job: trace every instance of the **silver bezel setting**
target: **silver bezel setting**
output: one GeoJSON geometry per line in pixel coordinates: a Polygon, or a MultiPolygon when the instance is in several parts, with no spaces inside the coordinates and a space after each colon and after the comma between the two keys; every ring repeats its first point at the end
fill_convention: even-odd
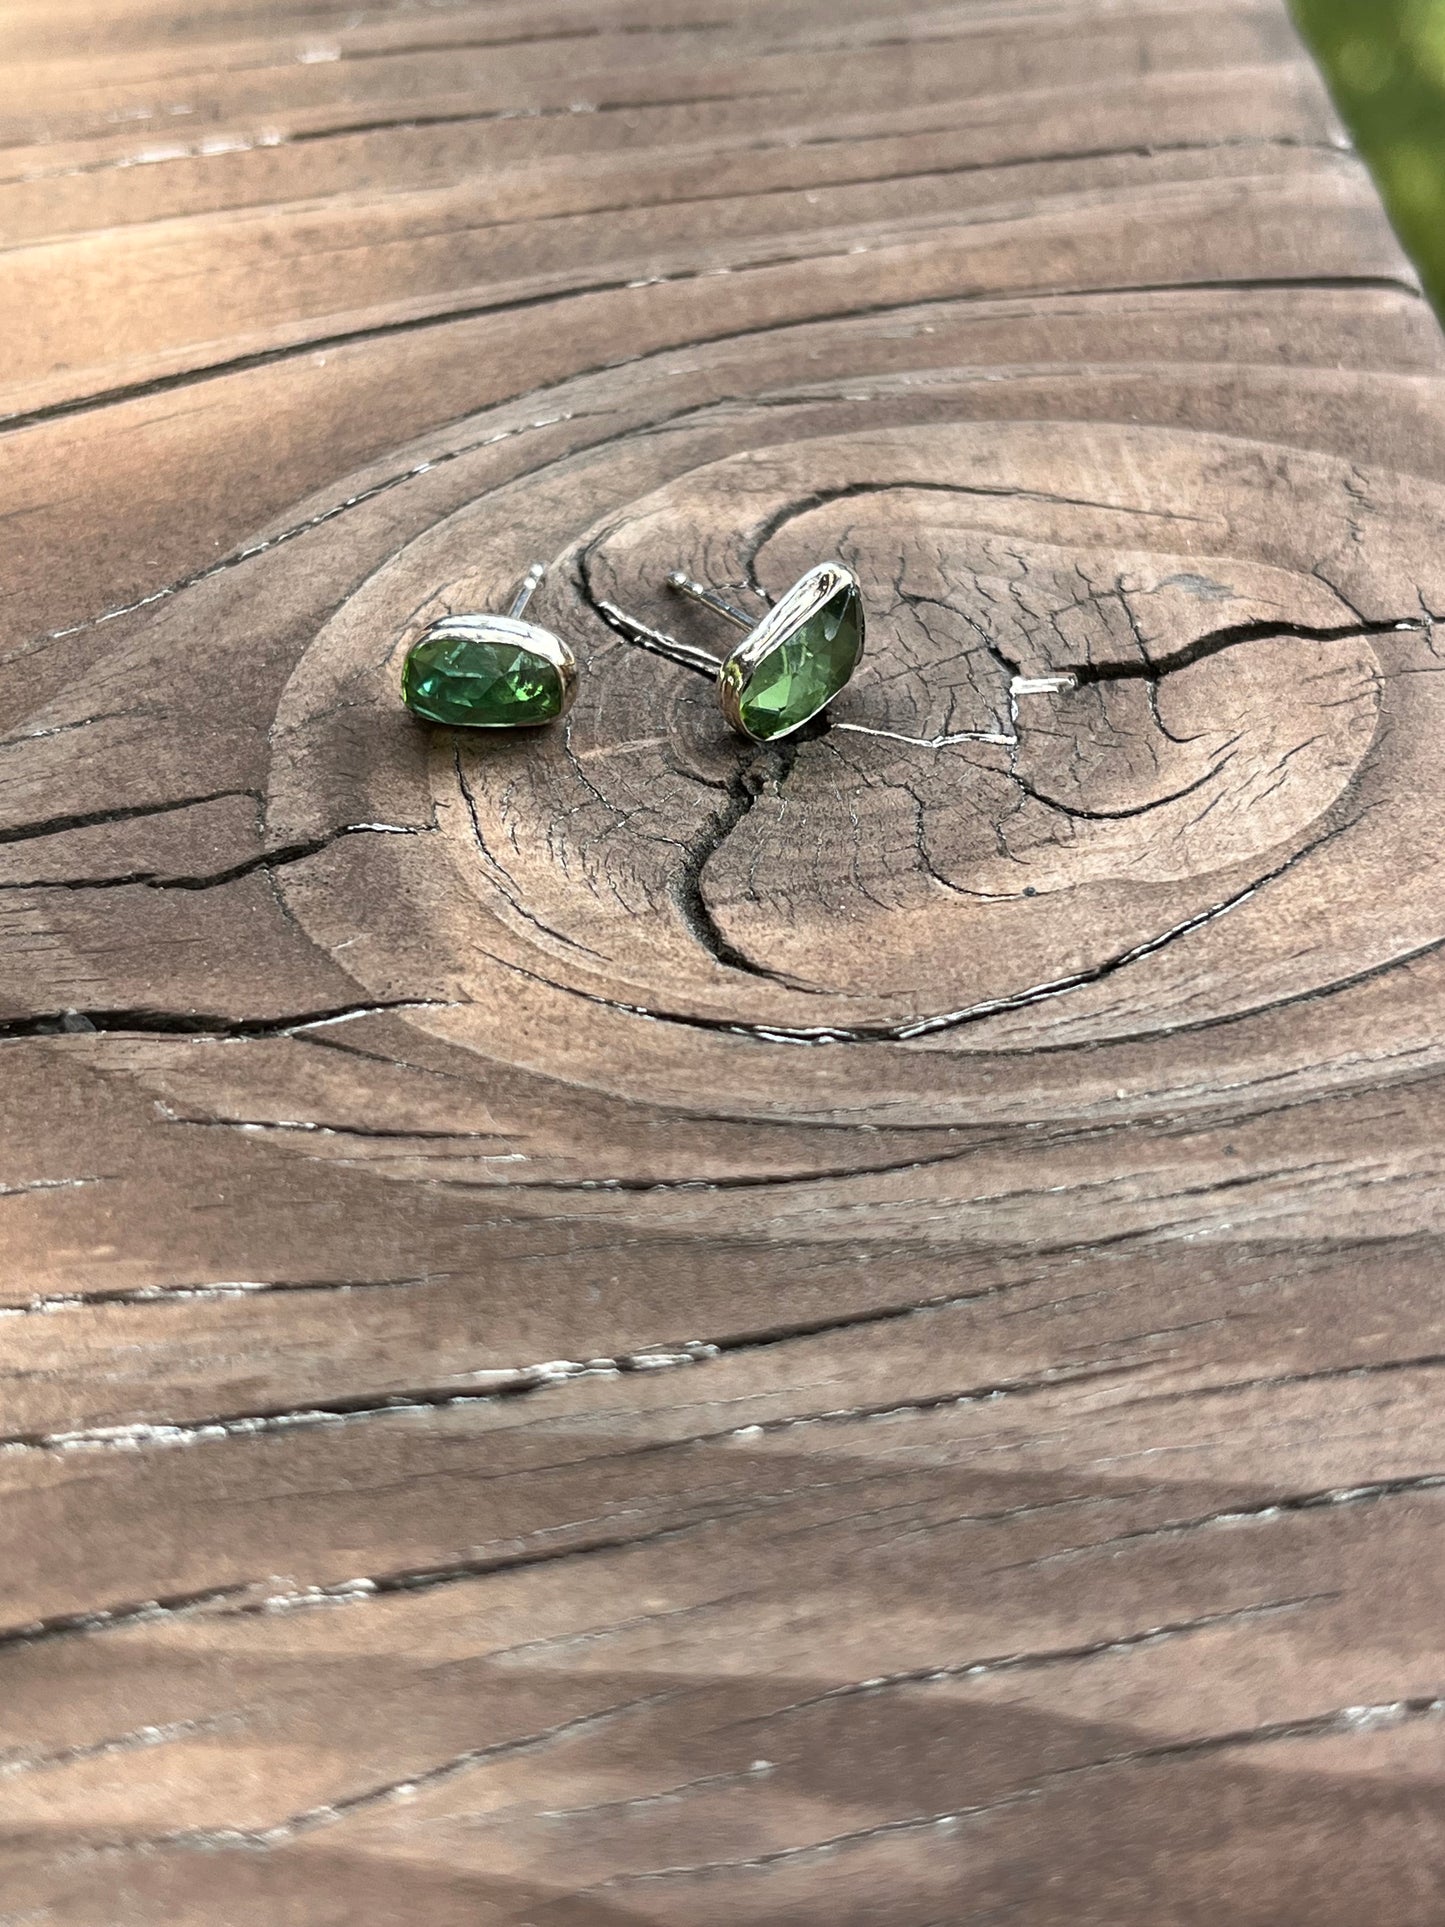
{"type": "Polygon", "coordinates": [[[859,621],[859,645],[853,673],[865,652],[865,618],[859,582],[854,574],[839,562],[828,562],[816,566],[804,574],[722,662],[717,677],[719,701],[726,721],[736,733],[752,741],[779,741],[794,733],[829,705],[825,702],[785,730],[763,739],[745,727],[741,715],[741,700],[749,680],[765,658],[822,610],[842,589],[850,588],[858,599],[859,621]]]}
{"type": "Polygon", "coordinates": [[[484,613],[449,615],[431,624],[407,651],[405,660],[424,643],[439,640],[516,643],[558,671],[562,699],[557,714],[535,723],[451,724],[447,727],[490,729],[543,728],[568,713],[575,699],[578,683],[578,665],[573,651],[561,638],[546,629],[511,616],[484,613]]]}

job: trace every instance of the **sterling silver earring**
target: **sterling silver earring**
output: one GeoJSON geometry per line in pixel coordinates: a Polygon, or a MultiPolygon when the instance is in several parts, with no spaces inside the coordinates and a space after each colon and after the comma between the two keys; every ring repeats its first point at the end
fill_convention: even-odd
{"type": "Polygon", "coordinates": [[[545,574],[545,565],[537,563],[522,582],[507,615],[465,614],[447,616],[432,624],[406,654],[402,672],[402,698],[407,707],[426,721],[469,728],[508,729],[544,725],[565,714],[575,698],[578,672],[576,658],[568,645],[552,632],[520,619],[545,574]]]}
{"type": "Polygon", "coordinates": [[[865,618],[858,579],[838,561],[817,565],[800,578],[760,620],[755,621],[715,592],[674,571],[667,579],[669,587],[696,600],[748,633],[724,659],[640,623],[611,604],[600,605],[634,640],[675,662],[716,677],[719,702],[727,722],[737,733],[760,743],[787,737],[821,712],[850,680],[864,653],[865,618]]]}

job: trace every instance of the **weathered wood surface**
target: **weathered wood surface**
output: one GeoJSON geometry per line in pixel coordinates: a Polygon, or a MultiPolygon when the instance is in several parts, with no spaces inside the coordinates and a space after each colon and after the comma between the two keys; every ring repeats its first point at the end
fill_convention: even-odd
{"type": "Polygon", "coordinates": [[[1,1236],[0,1921],[7,1927],[642,1926],[1437,1927],[1445,1908],[1440,1645],[1445,1067],[1444,684],[1432,624],[1445,606],[1445,355],[1440,336],[1276,0],[566,1],[380,8],[11,0],[0,69],[0,623],[1,1236]],[[610,631],[599,599],[683,623],[657,589],[666,566],[773,590],[835,552],[861,571],[874,615],[871,659],[823,733],[754,752],[725,736],[705,685],[610,631]],[[435,611],[494,603],[535,555],[554,568],[540,607],[586,664],[568,729],[480,746],[414,727],[394,700],[398,652],[435,611]]]}

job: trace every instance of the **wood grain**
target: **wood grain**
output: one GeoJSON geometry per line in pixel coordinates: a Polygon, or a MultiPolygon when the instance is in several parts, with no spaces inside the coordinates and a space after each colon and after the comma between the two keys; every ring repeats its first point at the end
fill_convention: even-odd
{"type": "Polygon", "coordinates": [[[1445,657],[1445,345],[1277,0],[777,0],[538,0],[417,7],[17,0],[0,26],[0,540],[0,1927],[993,1927],[1437,1927],[1442,1915],[1445,1101],[1445,657]],[[728,737],[705,680],[637,648],[612,608],[712,641],[660,588],[670,566],[765,597],[829,555],[861,575],[871,654],[827,721],[771,749],[728,737]],[[550,565],[538,612],[577,648],[585,681],[564,729],[481,744],[414,725],[395,696],[400,654],[437,613],[498,604],[534,557],[550,565]]]}

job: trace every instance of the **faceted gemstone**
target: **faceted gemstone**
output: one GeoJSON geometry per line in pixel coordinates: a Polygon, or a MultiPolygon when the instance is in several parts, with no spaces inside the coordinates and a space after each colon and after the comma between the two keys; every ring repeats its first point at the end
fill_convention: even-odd
{"type": "Polygon", "coordinates": [[[439,724],[500,728],[544,724],[558,715],[563,707],[563,682],[559,669],[509,635],[461,635],[444,633],[419,640],[406,657],[402,679],[403,700],[416,714],[439,724]]]}
{"type": "Polygon", "coordinates": [[[862,637],[861,605],[857,591],[849,584],[837,591],[815,615],[785,637],[762,659],[739,695],[739,714],[748,734],[765,742],[791,732],[823,709],[847,683],[858,661],[862,637]]]}

